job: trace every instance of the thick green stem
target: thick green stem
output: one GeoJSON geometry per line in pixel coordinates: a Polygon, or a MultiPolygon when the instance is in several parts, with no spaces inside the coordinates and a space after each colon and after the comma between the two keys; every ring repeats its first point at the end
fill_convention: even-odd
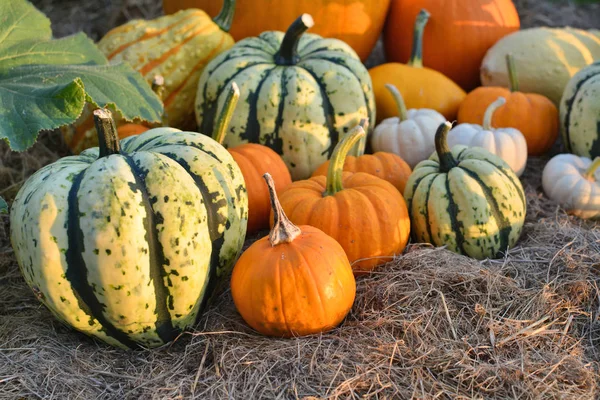
{"type": "Polygon", "coordinates": [[[413,40],[412,50],[410,58],[407,65],[419,68],[423,67],[422,53],[423,47],[423,37],[424,29],[428,21],[430,14],[426,9],[422,9],[417,16],[414,27],[413,40]]]}
{"type": "Polygon", "coordinates": [[[595,174],[596,170],[600,167],[600,157],[596,157],[593,162],[588,168],[585,172],[583,176],[588,180],[593,182],[596,181],[595,174]]]}
{"type": "Polygon", "coordinates": [[[99,147],[99,158],[105,157],[114,154],[120,154],[120,144],[115,123],[112,117],[111,112],[107,109],[98,109],[93,111],[93,116],[98,137],[99,147]]]}
{"type": "Polygon", "coordinates": [[[506,56],[506,60],[509,80],[510,86],[509,88],[511,92],[515,92],[519,91],[519,83],[514,58],[509,52],[506,56]]]}
{"type": "Polygon", "coordinates": [[[447,142],[447,137],[448,133],[452,127],[452,125],[450,122],[446,121],[439,126],[436,132],[435,139],[435,145],[437,154],[439,159],[440,167],[440,171],[446,173],[451,169],[457,167],[458,163],[452,154],[447,142]]]}
{"type": "Polygon", "coordinates": [[[385,86],[392,95],[394,99],[397,109],[400,122],[404,121],[408,119],[408,114],[406,106],[403,97],[399,91],[394,85],[390,84],[385,84],[385,86]]]}
{"type": "Polygon", "coordinates": [[[300,38],[306,31],[314,25],[314,22],[312,16],[308,14],[303,14],[293,22],[287,30],[283,39],[279,50],[275,57],[275,63],[278,65],[295,65],[298,61],[297,49],[300,38]]]}
{"type": "Polygon", "coordinates": [[[506,103],[506,101],[504,97],[499,97],[499,98],[488,106],[485,112],[482,126],[484,130],[488,130],[492,129],[492,126],[491,126],[493,115],[497,109],[506,103]]]}
{"type": "Polygon", "coordinates": [[[219,143],[219,144],[223,144],[224,139],[226,135],[226,132],[232,117],[240,96],[240,92],[238,87],[236,83],[232,82],[228,92],[222,109],[217,119],[217,124],[214,131],[213,135],[213,139],[219,143]]]}
{"type": "Polygon", "coordinates": [[[223,0],[223,5],[220,13],[212,20],[217,24],[221,30],[225,32],[229,32],[233,19],[235,11],[236,1],[234,0],[223,0]]]}
{"type": "Polygon", "coordinates": [[[279,201],[276,193],[274,181],[269,173],[265,173],[263,176],[266,182],[269,191],[271,206],[274,216],[274,224],[269,234],[269,241],[273,247],[282,243],[291,243],[295,238],[301,234],[301,230],[290,221],[286,215],[279,201]]]}
{"type": "MultiPolygon", "coordinates": [[[[361,138],[353,148],[349,151],[348,155],[354,156],[355,157],[359,157],[363,155],[364,155],[366,147],[367,142],[366,138],[366,134],[365,137],[361,138]]],[[[368,132],[369,122],[368,123],[368,118],[364,118],[359,121],[359,125],[362,127],[365,132],[368,132]]]]}
{"type": "Polygon", "coordinates": [[[361,125],[358,125],[345,135],[335,147],[328,167],[325,196],[335,195],[337,193],[343,190],[343,183],[342,179],[343,175],[343,169],[346,157],[351,148],[361,139],[367,135],[361,125]]]}

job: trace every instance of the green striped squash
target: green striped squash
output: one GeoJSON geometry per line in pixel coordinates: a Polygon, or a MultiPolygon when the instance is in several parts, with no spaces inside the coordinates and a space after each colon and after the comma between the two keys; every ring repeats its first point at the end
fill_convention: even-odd
{"type": "MultiPolygon", "coordinates": [[[[308,178],[314,170],[329,158],[340,137],[364,118],[375,121],[375,108],[372,86],[369,74],[354,51],[345,43],[336,39],[324,39],[317,35],[303,33],[314,23],[308,14],[304,14],[293,23],[285,34],[277,31],[264,32],[258,37],[246,38],[212,60],[201,74],[196,101],[196,118],[201,131],[208,133],[213,131],[216,123],[215,117],[223,106],[230,85],[234,78],[241,91],[241,96],[224,143],[228,148],[247,143],[258,143],[268,146],[282,156],[295,180],[308,178]]],[[[364,139],[354,148],[364,147],[364,139]]]]}
{"type": "Polygon", "coordinates": [[[479,259],[501,257],[504,252],[515,244],[521,234],[526,212],[526,201],[521,183],[509,166],[502,159],[479,147],[468,148],[458,145],[449,150],[446,140],[451,124],[446,122],[437,129],[435,140],[436,152],[430,158],[417,164],[407,183],[404,195],[407,202],[411,223],[413,240],[446,247],[451,251],[479,259]]]}
{"type": "Polygon", "coordinates": [[[119,142],[110,113],[98,109],[95,116],[101,147],[88,149],[77,156],[66,157],[41,169],[29,178],[17,195],[11,209],[11,238],[16,257],[26,281],[40,300],[60,319],[76,329],[113,345],[126,348],[159,346],[174,339],[181,331],[196,321],[217,279],[232,267],[243,246],[247,220],[247,196],[242,174],[233,159],[223,147],[205,135],[168,128],[157,128],[119,142]]]}
{"type": "Polygon", "coordinates": [[[571,78],[563,94],[560,105],[560,126],[563,142],[569,152],[583,157],[594,158],[600,156],[600,60],[582,69],[571,78]]]}

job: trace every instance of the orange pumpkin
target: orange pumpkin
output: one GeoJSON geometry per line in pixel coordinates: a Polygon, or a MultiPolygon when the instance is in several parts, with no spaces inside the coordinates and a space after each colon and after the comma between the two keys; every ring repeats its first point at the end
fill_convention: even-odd
{"type": "MultiPolygon", "coordinates": [[[[248,197],[248,218],[247,233],[252,233],[269,227],[269,218],[271,209],[268,189],[262,180],[265,173],[269,173],[275,177],[275,188],[278,193],[292,182],[291,175],[281,156],[267,146],[251,143],[247,143],[235,147],[228,150],[238,165],[245,180],[248,197]]],[[[232,81],[226,98],[212,138],[222,145],[227,129],[240,95],[239,89],[236,83],[232,81]]]]}
{"type": "Polygon", "coordinates": [[[269,235],[253,243],[242,255],[234,267],[231,279],[231,291],[235,306],[243,318],[252,328],[265,335],[283,337],[300,336],[322,332],[332,329],[342,321],[350,310],[354,301],[356,290],[355,280],[349,262],[343,249],[335,240],[316,228],[309,226],[295,226],[288,219],[279,204],[271,176],[267,173],[264,178],[267,182],[274,214],[275,223],[269,235]]]}
{"type": "MultiPolygon", "coordinates": [[[[257,36],[262,32],[271,30],[286,31],[290,23],[303,13],[311,14],[317,22],[311,32],[322,36],[340,39],[349,44],[357,53],[361,60],[365,61],[373,49],[382,30],[385,20],[390,0],[280,0],[238,0],[235,9],[235,18],[230,33],[236,41],[249,37],[257,36]]],[[[222,4],[222,0],[162,0],[165,13],[169,14],[185,8],[198,8],[204,10],[211,16],[217,15],[222,4]]]]}
{"type": "Polygon", "coordinates": [[[487,107],[499,97],[506,97],[506,104],[498,108],[493,115],[492,126],[499,128],[510,127],[517,129],[523,134],[527,142],[528,154],[534,156],[541,155],[549,151],[558,137],[559,125],[558,109],[553,102],[543,95],[519,92],[517,73],[512,56],[508,54],[507,59],[507,66],[509,73],[510,89],[499,87],[480,87],[469,93],[459,108],[458,117],[458,123],[482,124],[487,107]]]}
{"type": "Polygon", "coordinates": [[[118,135],[120,139],[140,134],[150,129],[149,127],[141,124],[128,123],[121,126],[117,128],[118,135]]]}
{"type": "MultiPolygon", "coordinates": [[[[397,188],[401,194],[403,193],[407,181],[411,173],[411,168],[403,159],[394,153],[384,152],[377,152],[373,154],[364,154],[364,145],[356,156],[348,155],[345,160],[343,170],[347,172],[364,172],[378,177],[389,182],[397,188]]],[[[329,159],[313,172],[312,177],[319,176],[326,176],[330,163],[329,159]]],[[[362,120],[361,125],[366,132],[366,124],[366,120],[362,120]]]]}
{"type": "Polygon", "coordinates": [[[392,184],[372,175],[363,172],[351,173],[342,171],[346,156],[351,147],[365,135],[363,128],[359,125],[343,137],[334,150],[327,175],[313,177],[308,180],[296,181],[281,192],[280,199],[283,208],[292,221],[297,224],[315,226],[338,241],[352,263],[355,274],[368,273],[377,266],[390,260],[393,256],[402,252],[409,238],[410,224],[406,204],[402,195],[392,184]]]}
{"type": "Polygon", "coordinates": [[[424,48],[423,61],[426,66],[439,71],[457,83],[464,89],[468,91],[478,86],[480,65],[487,50],[504,36],[520,29],[520,21],[513,2],[509,0],[393,0],[384,31],[385,53],[389,61],[404,62],[409,59],[411,51],[411,37],[410,26],[421,9],[425,8],[432,13],[431,21],[424,35],[424,48]]]}
{"type": "Polygon", "coordinates": [[[458,108],[466,94],[456,83],[438,71],[423,66],[422,58],[423,42],[423,33],[430,15],[426,10],[422,10],[410,26],[414,26],[414,39],[411,57],[407,64],[403,64],[392,62],[379,65],[369,70],[373,85],[377,111],[377,122],[397,115],[397,108],[395,99],[386,88],[385,84],[393,84],[403,95],[407,108],[419,109],[424,108],[433,109],[444,115],[446,119],[451,120],[455,119],[458,108]]]}

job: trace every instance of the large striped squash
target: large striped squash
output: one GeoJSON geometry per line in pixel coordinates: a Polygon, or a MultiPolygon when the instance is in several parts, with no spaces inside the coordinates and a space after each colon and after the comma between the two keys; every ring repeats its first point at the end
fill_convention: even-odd
{"type": "Polygon", "coordinates": [[[251,142],[267,145],[281,155],[289,168],[294,180],[308,178],[315,169],[330,157],[340,137],[364,118],[375,121],[375,108],[371,81],[367,71],[354,51],[345,43],[336,39],[324,39],[317,35],[303,33],[314,24],[310,15],[304,14],[293,23],[285,34],[275,31],[264,32],[259,36],[242,40],[231,49],[216,57],[205,69],[200,79],[196,101],[197,122],[202,132],[213,132],[215,124],[215,117],[223,106],[229,87],[234,78],[241,91],[241,96],[224,143],[228,148],[251,142]]]}
{"type": "Polygon", "coordinates": [[[585,157],[592,158],[600,156],[600,60],[578,71],[569,82],[563,94],[560,105],[560,126],[563,142],[569,152],[585,157]]]}
{"type": "Polygon", "coordinates": [[[89,149],[76,156],[65,157],[35,173],[23,186],[14,201],[11,212],[11,238],[16,257],[26,281],[41,301],[60,319],[80,331],[120,347],[155,347],[171,341],[184,329],[196,321],[217,279],[232,267],[243,245],[247,219],[247,196],[241,172],[227,151],[206,135],[169,128],[159,128],[122,140],[119,144],[110,115],[103,110],[95,111],[101,146],[89,149]]]}
{"type": "Polygon", "coordinates": [[[412,234],[414,241],[429,243],[439,246],[445,245],[451,251],[479,259],[499,257],[516,243],[521,233],[526,213],[526,203],[521,183],[509,166],[502,159],[479,147],[468,148],[457,144],[450,152],[446,139],[451,126],[448,121],[438,127],[435,140],[436,151],[429,160],[425,160],[417,164],[408,182],[404,193],[411,219],[412,234]]]}

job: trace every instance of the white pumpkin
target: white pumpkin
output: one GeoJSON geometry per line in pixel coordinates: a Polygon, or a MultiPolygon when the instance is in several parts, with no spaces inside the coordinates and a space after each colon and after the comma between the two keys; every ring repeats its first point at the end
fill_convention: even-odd
{"type": "Polygon", "coordinates": [[[542,182],[545,194],[552,200],[556,202],[569,213],[585,219],[595,219],[600,217],[600,163],[600,156],[593,161],[586,157],[581,157],[571,154],[559,154],[551,159],[546,165],[543,171],[542,182]]]}
{"type": "Polygon", "coordinates": [[[506,102],[503,97],[500,97],[488,107],[484,115],[483,125],[463,123],[458,125],[449,132],[447,141],[450,148],[456,145],[464,145],[470,147],[481,147],[498,156],[504,160],[511,168],[517,176],[521,176],[525,168],[527,160],[527,145],[525,137],[519,130],[512,128],[503,128],[493,129],[491,126],[492,117],[495,110],[506,102]]]}
{"type": "Polygon", "coordinates": [[[412,169],[421,161],[427,159],[435,150],[434,138],[437,128],[446,121],[445,117],[437,111],[430,109],[411,109],[407,110],[403,99],[397,88],[390,84],[385,84],[386,88],[392,93],[398,108],[398,117],[384,119],[375,129],[371,138],[371,144],[374,151],[381,151],[395,153],[408,163],[412,169]]]}

